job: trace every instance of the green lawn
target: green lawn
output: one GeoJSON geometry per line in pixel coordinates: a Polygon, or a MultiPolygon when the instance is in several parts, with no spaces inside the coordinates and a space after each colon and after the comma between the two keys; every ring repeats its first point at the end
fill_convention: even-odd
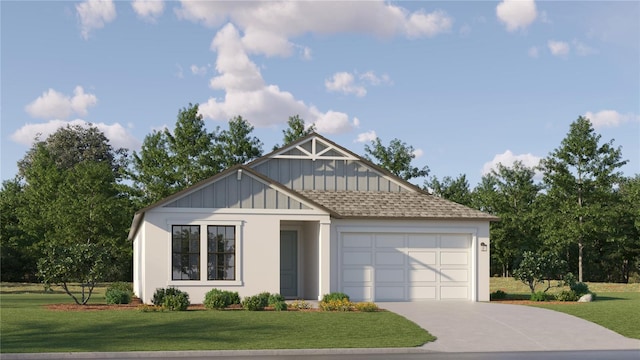
{"type": "MultiPolygon", "coordinates": [[[[587,283],[591,291],[597,294],[596,301],[589,303],[578,303],[574,302],[559,304],[532,303],[532,306],[542,307],[576,316],[603,326],[616,332],[626,337],[640,339],[640,293],[640,284],[587,283]]],[[[506,292],[510,298],[528,298],[530,292],[527,286],[511,278],[491,278],[491,291],[502,290],[506,292]]],[[[562,289],[552,287],[548,293],[558,292],[562,289]]]]}
{"type": "MultiPolygon", "coordinates": [[[[285,312],[212,311],[196,310],[181,312],[139,312],[135,310],[67,311],[56,311],[45,309],[44,304],[73,302],[65,294],[19,293],[15,291],[3,291],[0,295],[0,348],[2,353],[27,352],[139,351],[162,350],[221,350],[246,349],[349,348],[414,347],[436,339],[429,333],[402,317],[390,312],[365,313],[285,312]]],[[[104,303],[103,295],[99,293],[90,303],[104,303]]]]}

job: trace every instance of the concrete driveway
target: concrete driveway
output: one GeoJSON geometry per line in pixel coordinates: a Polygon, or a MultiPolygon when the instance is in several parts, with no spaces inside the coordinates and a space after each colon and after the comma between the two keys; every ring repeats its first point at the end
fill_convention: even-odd
{"type": "Polygon", "coordinates": [[[527,306],[491,303],[449,302],[389,302],[377,303],[380,307],[397,313],[416,323],[438,338],[435,342],[428,343],[423,346],[424,350],[447,352],[537,351],[593,350],[632,349],[640,350],[640,340],[626,338],[606,328],[579,318],[555,311],[527,306]]]}

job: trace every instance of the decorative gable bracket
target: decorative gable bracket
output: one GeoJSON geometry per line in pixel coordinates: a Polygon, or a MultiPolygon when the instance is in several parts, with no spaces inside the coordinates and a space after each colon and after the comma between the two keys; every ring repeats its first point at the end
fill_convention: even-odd
{"type": "Polygon", "coordinates": [[[276,154],[272,155],[272,158],[291,159],[309,159],[313,161],[320,159],[323,160],[358,160],[358,158],[334,145],[319,138],[315,137],[311,137],[306,141],[284,149],[276,154]]]}

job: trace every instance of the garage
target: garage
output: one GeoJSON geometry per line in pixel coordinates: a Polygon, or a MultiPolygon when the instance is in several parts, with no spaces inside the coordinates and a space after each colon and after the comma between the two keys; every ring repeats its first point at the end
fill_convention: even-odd
{"type": "Polygon", "coordinates": [[[409,301],[432,300],[473,300],[472,291],[473,260],[471,255],[472,233],[431,233],[424,230],[409,233],[393,232],[341,232],[340,237],[339,281],[341,291],[347,293],[353,301],[409,301]]]}

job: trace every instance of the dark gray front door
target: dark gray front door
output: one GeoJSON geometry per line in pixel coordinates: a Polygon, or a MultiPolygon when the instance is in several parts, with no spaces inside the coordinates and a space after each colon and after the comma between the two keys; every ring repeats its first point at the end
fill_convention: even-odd
{"type": "Polygon", "coordinates": [[[283,230],[280,236],[280,294],[289,298],[294,298],[298,296],[297,262],[297,231],[283,230]]]}

